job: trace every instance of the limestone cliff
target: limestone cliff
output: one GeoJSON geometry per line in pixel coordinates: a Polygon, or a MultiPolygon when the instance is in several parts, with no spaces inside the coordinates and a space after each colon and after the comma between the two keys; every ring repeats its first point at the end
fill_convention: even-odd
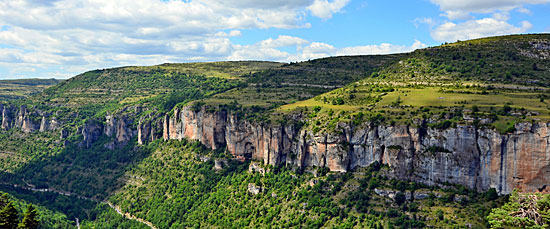
{"type": "Polygon", "coordinates": [[[25,106],[21,106],[17,108],[11,105],[6,105],[0,104],[0,109],[2,112],[1,116],[2,120],[1,129],[8,130],[12,128],[16,128],[26,133],[29,133],[37,131],[43,132],[46,131],[53,131],[58,129],[62,124],[62,123],[58,121],[56,117],[52,116],[52,114],[45,112],[32,108],[30,109],[25,106]]]}
{"type": "Polygon", "coordinates": [[[208,112],[185,107],[180,110],[176,109],[173,115],[163,117],[163,136],[165,140],[186,138],[196,140],[213,149],[225,146],[229,152],[238,158],[259,160],[274,166],[286,164],[301,167],[326,167],[333,171],[345,172],[358,167],[365,167],[376,161],[389,165],[391,176],[400,179],[409,179],[427,184],[441,184],[446,182],[463,185],[482,191],[493,187],[501,194],[510,193],[515,187],[527,191],[550,191],[550,123],[526,123],[516,124],[516,132],[503,135],[493,129],[462,125],[444,130],[423,127],[401,126],[380,126],[365,124],[355,126],[345,123],[339,123],[337,129],[330,133],[314,133],[291,124],[283,126],[279,125],[268,125],[241,120],[223,110],[208,112]]]}
{"type": "MultiPolygon", "coordinates": [[[[8,104],[0,104],[1,118],[1,128],[4,130],[9,130],[13,128],[26,133],[41,132],[54,132],[59,133],[62,140],[72,134],[80,134],[84,137],[79,146],[89,147],[103,134],[111,138],[110,142],[106,143],[105,147],[111,149],[115,147],[123,146],[131,140],[136,135],[137,131],[133,124],[133,117],[138,114],[142,110],[128,108],[122,111],[132,110],[127,113],[115,115],[106,115],[104,120],[89,120],[83,125],[78,127],[75,132],[74,128],[70,133],[70,129],[63,126],[66,121],[73,119],[79,115],[76,113],[69,113],[65,118],[57,119],[64,114],[60,111],[52,113],[44,112],[33,107],[29,108],[25,106],[16,107],[8,104]]],[[[149,140],[154,140],[156,137],[150,137],[149,140]]]]}
{"type": "MultiPolygon", "coordinates": [[[[459,184],[482,191],[494,187],[500,194],[509,193],[516,187],[526,191],[550,191],[550,123],[526,123],[516,124],[514,133],[502,134],[490,128],[478,128],[467,125],[461,125],[443,130],[425,127],[379,125],[373,125],[366,123],[357,126],[347,123],[338,123],[335,131],[314,133],[295,124],[271,125],[244,120],[224,110],[217,110],[211,112],[184,107],[173,111],[173,115],[163,115],[153,112],[142,116],[142,109],[127,109],[116,115],[106,115],[104,120],[88,121],[75,132],[83,136],[80,146],[89,147],[103,135],[110,137],[105,147],[111,149],[125,145],[137,136],[138,145],[163,137],[165,140],[186,138],[196,140],[213,149],[225,147],[229,153],[242,160],[249,159],[262,161],[273,166],[289,165],[301,168],[310,167],[326,167],[333,171],[345,172],[360,167],[365,167],[376,161],[390,166],[390,175],[399,179],[409,179],[427,184],[437,184],[450,183],[459,184]]],[[[61,131],[61,140],[72,134],[55,115],[22,106],[1,105],[2,115],[2,129],[16,128],[24,132],[45,131],[61,131]]],[[[298,122],[302,117],[294,117],[298,122]]]]}

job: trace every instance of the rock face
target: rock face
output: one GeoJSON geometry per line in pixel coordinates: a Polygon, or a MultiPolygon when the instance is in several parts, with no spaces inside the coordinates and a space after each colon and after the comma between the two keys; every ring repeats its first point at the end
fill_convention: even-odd
{"type": "Polygon", "coordinates": [[[0,104],[0,109],[2,112],[2,120],[1,129],[8,130],[12,128],[16,128],[26,133],[29,133],[37,131],[43,132],[46,131],[50,131],[58,129],[61,125],[55,117],[51,117],[51,114],[42,112],[43,111],[28,109],[25,105],[18,108],[14,107],[11,105],[4,105],[0,104]]]}
{"type": "Polygon", "coordinates": [[[120,116],[116,117],[109,115],[105,115],[105,123],[103,127],[103,132],[106,136],[114,138],[113,140],[105,145],[107,149],[113,149],[118,146],[118,147],[126,145],[136,134],[138,131],[131,127],[132,121],[126,116],[120,116]]]}
{"type": "Polygon", "coordinates": [[[138,144],[145,144],[146,142],[150,142],[155,140],[159,138],[159,133],[157,133],[157,126],[161,126],[161,123],[157,121],[154,121],[159,119],[159,116],[146,115],[146,116],[141,117],[138,123],[137,128],[137,138],[138,144]]]}
{"type": "Polygon", "coordinates": [[[444,130],[406,126],[374,126],[370,125],[352,126],[341,122],[332,133],[315,133],[298,128],[294,125],[280,126],[270,126],[242,120],[222,110],[213,113],[185,107],[175,111],[173,116],[165,116],[163,120],[163,136],[165,140],[186,138],[196,140],[213,149],[224,147],[237,158],[259,160],[274,166],[286,164],[301,167],[326,167],[333,171],[345,172],[358,167],[365,167],[376,161],[389,165],[391,176],[400,179],[408,179],[427,184],[441,184],[446,182],[463,185],[482,191],[494,188],[501,194],[510,193],[515,187],[525,191],[550,191],[550,123],[528,123],[516,124],[516,132],[503,135],[492,129],[458,125],[457,127],[444,130]]]}
{"type": "MultiPolygon", "coordinates": [[[[1,128],[4,130],[15,128],[25,133],[55,131],[61,129],[60,138],[61,140],[65,139],[70,135],[69,130],[63,127],[63,121],[60,121],[56,118],[61,115],[60,111],[53,113],[54,114],[41,111],[35,108],[29,108],[22,106],[18,108],[8,104],[0,104],[1,118],[1,128]]],[[[104,120],[89,121],[82,126],[78,127],[77,134],[83,134],[83,141],[80,145],[86,147],[90,147],[103,133],[113,140],[105,144],[106,148],[112,149],[126,145],[138,132],[138,130],[144,130],[141,127],[136,129],[133,125],[134,121],[130,117],[143,110],[137,109],[126,108],[128,109],[121,112],[127,112],[127,110],[134,110],[129,115],[125,114],[116,116],[112,115],[106,115],[104,120]]],[[[145,135],[147,139],[151,141],[159,137],[152,127],[147,127],[149,132],[145,135]]],[[[77,116],[76,112],[73,117],[77,116]]]]}
{"type": "Polygon", "coordinates": [[[1,128],[5,130],[7,130],[11,128],[11,125],[10,125],[13,120],[12,114],[12,110],[11,106],[7,105],[2,105],[2,123],[1,128]]]}
{"type": "MultiPolygon", "coordinates": [[[[382,126],[363,124],[357,126],[339,122],[335,131],[315,133],[293,124],[281,125],[270,125],[243,120],[223,109],[208,113],[205,108],[197,111],[189,107],[174,110],[173,115],[142,116],[139,120],[134,119],[142,109],[124,110],[117,116],[106,115],[105,120],[89,121],[79,128],[77,133],[83,135],[82,147],[89,147],[104,134],[112,139],[104,147],[111,149],[125,145],[136,136],[139,144],[143,144],[161,137],[166,140],[186,138],[199,141],[211,149],[224,148],[238,159],[261,161],[265,164],[275,166],[288,165],[300,168],[313,167],[326,167],[332,171],[345,172],[360,167],[366,167],[377,161],[390,166],[389,175],[399,179],[406,179],[431,185],[448,183],[459,184],[482,191],[494,188],[501,194],[510,193],[515,188],[530,192],[535,191],[550,192],[550,123],[526,123],[516,124],[514,133],[501,134],[493,129],[462,125],[443,130],[408,126],[382,126]]],[[[22,106],[0,105],[2,120],[1,128],[5,130],[16,128],[24,132],[61,130],[60,139],[66,139],[70,134],[56,118],[57,114],[50,114],[22,106]]]]}
{"type": "Polygon", "coordinates": [[[81,129],[81,133],[83,136],[83,141],[80,146],[90,147],[101,135],[102,131],[102,125],[96,122],[87,122],[81,129]]]}

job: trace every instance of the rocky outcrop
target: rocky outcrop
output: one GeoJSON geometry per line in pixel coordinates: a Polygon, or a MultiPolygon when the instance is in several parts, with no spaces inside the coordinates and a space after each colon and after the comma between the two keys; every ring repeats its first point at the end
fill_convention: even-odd
{"type": "MultiPolygon", "coordinates": [[[[525,123],[517,124],[515,133],[503,134],[489,128],[479,128],[469,125],[461,125],[443,130],[428,128],[418,122],[413,126],[370,125],[366,123],[356,126],[346,123],[339,123],[334,131],[314,133],[306,128],[301,128],[295,124],[271,125],[241,119],[237,116],[221,109],[208,113],[205,108],[198,110],[187,107],[174,109],[173,115],[144,115],[139,119],[133,118],[143,109],[124,110],[117,115],[107,115],[104,120],[88,121],[76,131],[84,137],[81,146],[89,147],[104,134],[111,138],[104,146],[111,149],[125,145],[136,136],[139,144],[143,144],[161,137],[166,140],[186,138],[199,141],[211,149],[224,148],[238,159],[259,161],[272,166],[288,165],[300,168],[315,167],[326,167],[332,171],[345,172],[361,167],[366,167],[375,162],[379,162],[390,166],[389,175],[399,179],[407,179],[426,184],[434,185],[448,183],[459,184],[482,191],[493,187],[501,194],[510,193],[515,187],[527,191],[550,191],[550,123],[525,123]]],[[[23,106],[18,108],[8,105],[1,105],[2,117],[2,129],[17,128],[24,132],[57,130],[63,126],[56,118],[58,114],[51,114],[29,109],[23,106]]],[[[64,141],[70,134],[68,129],[61,129],[60,138],[64,141]]],[[[298,122],[301,117],[295,117],[298,122]]]]}
{"type": "Polygon", "coordinates": [[[157,121],[158,120],[160,116],[156,115],[152,115],[152,113],[149,114],[141,117],[138,123],[137,128],[137,138],[138,144],[144,144],[147,142],[151,142],[159,138],[160,138],[160,134],[158,132],[156,127],[161,126],[161,122],[157,121]]]}
{"type": "Polygon", "coordinates": [[[28,133],[35,131],[37,128],[37,126],[31,118],[33,115],[29,112],[25,106],[21,106],[17,114],[17,116],[15,122],[15,127],[19,127],[23,132],[28,133]]]}
{"type": "Polygon", "coordinates": [[[285,125],[267,125],[243,120],[222,110],[211,112],[184,107],[180,110],[175,110],[174,115],[163,117],[163,139],[179,139],[186,138],[196,140],[213,149],[224,147],[237,158],[257,160],[276,166],[285,164],[300,167],[326,167],[333,171],[345,172],[360,167],[366,167],[376,161],[390,166],[390,175],[399,179],[408,179],[432,185],[447,183],[459,184],[482,191],[494,188],[501,194],[510,193],[515,187],[527,191],[550,191],[550,123],[524,123],[516,125],[517,132],[503,135],[492,129],[462,125],[444,130],[406,126],[386,126],[366,125],[354,126],[344,123],[339,123],[335,131],[328,133],[314,133],[291,124],[285,125]]]}
{"type": "Polygon", "coordinates": [[[257,186],[257,185],[253,183],[249,183],[248,186],[248,192],[254,195],[258,195],[259,194],[262,192],[262,188],[261,186],[257,186]]]}
{"type": "Polygon", "coordinates": [[[133,122],[129,117],[124,115],[115,117],[111,115],[105,115],[105,124],[103,127],[103,133],[107,136],[112,138],[112,141],[108,142],[105,147],[112,150],[116,147],[120,147],[124,146],[135,136],[138,131],[131,126],[133,122]]]}
{"type": "Polygon", "coordinates": [[[138,134],[137,138],[138,144],[145,144],[149,139],[149,135],[151,132],[151,126],[149,122],[145,122],[142,120],[140,120],[138,124],[137,131],[138,131],[137,136],[138,134]]]}
{"type": "MultiPolygon", "coordinates": [[[[4,130],[16,129],[26,133],[56,131],[61,129],[60,136],[61,141],[65,139],[75,132],[70,133],[71,128],[63,127],[63,120],[72,119],[77,117],[78,113],[69,113],[68,117],[63,117],[64,112],[58,111],[53,113],[49,112],[44,112],[33,107],[29,108],[25,106],[15,107],[8,104],[0,104],[1,118],[1,128],[4,130]],[[57,119],[61,116],[61,120],[57,119]]],[[[105,144],[105,148],[112,149],[126,145],[142,128],[135,128],[133,118],[143,110],[141,108],[129,107],[122,110],[120,114],[116,115],[106,115],[104,120],[89,120],[84,125],[77,128],[76,134],[83,134],[83,140],[79,145],[85,147],[90,147],[103,134],[111,138],[111,140],[105,144]]],[[[155,132],[153,128],[148,129],[147,139],[151,141],[157,138],[159,134],[155,132]]]]}
{"type": "Polygon", "coordinates": [[[25,106],[21,106],[17,109],[11,105],[0,105],[0,109],[2,110],[2,122],[1,129],[8,130],[12,128],[16,128],[26,133],[29,133],[37,131],[43,132],[46,131],[50,131],[58,129],[62,124],[54,117],[53,118],[51,114],[43,112],[39,110],[29,109],[25,106]]]}
{"type": "Polygon", "coordinates": [[[6,130],[10,129],[12,125],[11,124],[13,121],[13,107],[10,105],[2,105],[2,123],[1,128],[5,130],[6,130]]]}
{"type": "Polygon", "coordinates": [[[93,121],[89,121],[85,123],[85,124],[81,129],[81,131],[80,131],[83,136],[83,141],[81,142],[81,146],[83,146],[87,148],[91,146],[96,140],[98,140],[102,133],[102,130],[103,126],[99,123],[93,121]]]}

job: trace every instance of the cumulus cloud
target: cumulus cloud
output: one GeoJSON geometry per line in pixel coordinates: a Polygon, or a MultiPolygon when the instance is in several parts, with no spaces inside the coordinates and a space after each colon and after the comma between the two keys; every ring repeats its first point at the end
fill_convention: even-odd
{"type": "MultiPolygon", "coordinates": [[[[282,29],[305,28],[312,26],[304,20],[307,14],[326,19],[339,12],[350,0],[323,1],[315,0],[291,0],[271,1],[249,0],[198,0],[192,1],[170,0],[163,1],[159,0],[55,0],[47,1],[25,0],[0,1],[0,44],[10,50],[1,50],[0,59],[0,66],[24,65],[21,69],[54,65],[62,66],[66,69],[75,69],[74,66],[85,69],[134,64],[155,64],[165,62],[199,61],[206,60],[221,60],[240,55],[247,46],[233,44],[228,38],[242,35],[241,30],[275,28],[282,29]],[[326,9],[318,8],[325,5],[326,9]]],[[[269,39],[257,45],[265,50],[248,50],[259,52],[271,52],[274,59],[285,58],[283,52],[278,52],[275,48],[287,46],[299,46],[307,43],[304,39],[286,36],[281,36],[274,39],[269,39]]]]}
{"type": "Polygon", "coordinates": [[[441,25],[436,28],[431,32],[431,36],[436,40],[441,41],[451,41],[471,39],[479,38],[489,36],[523,33],[532,28],[532,24],[527,21],[523,21],[520,26],[515,26],[508,23],[506,21],[498,20],[494,18],[484,18],[477,20],[471,20],[461,23],[456,24],[452,22],[448,22],[441,25]]]}
{"type": "Polygon", "coordinates": [[[221,37],[231,37],[240,36],[242,35],[241,31],[237,30],[232,30],[228,33],[221,31],[216,33],[215,35],[221,37]]]}
{"type": "Polygon", "coordinates": [[[280,35],[278,38],[274,39],[270,38],[266,40],[260,42],[260,46],[265,47],[274,48],[283,47],[296,46],[300,46],[308,43],[308,41],[301,38],[284,35],[280,35]]]}
{"type": "Polygon", "coordinates": [[[334,1],[330,2],[327,0],[315,0],[313,4],[307,7],[307,9],[311,11],[312,15],[322,18],[326,19],[331,18],[334,13],[337,13],[341,11],[343,7],[347,5],[349,2],[349,0],[332,0],[334,1]]]}
{"type": "Polygon", "coordinates": [[[427,45],[417,40],[410,46],[397,45],[385,43],[378,45],[355,46],[349,47],[338,48],[332,45],[320,42],[312,42],[300,38],[287,36],[280,36],[276,39],[268,39],[252,45],[240,46],[235,47],[235,52],[227,59],[232,60],[253,60],[258,59],[278,61],[288,62],[301,61],[325,57],[348,55],[364,55],[385,54],[409,52],[418,49],[427,47],[427,45]],[[277,47],[295,47],[296,53],[291,53],[277,49],[277,47]]]}
{"type": "Polygon", "coordinates": [[[396,45],[385,43],[378,45],[359,46],[353,47],[348,47],[337,51],[335,55],[354,55],[377,54],[384,54],[399,53],[403,53],[408,52],[427,47],[427,45],[417,40],[410,46],[406,46],[396,45]]]}
{"type": "Polygon", "coordinates": [[[529,10],[523,7],[526,5],[545,4],[550,3],[550,0],[429,0],[434,4],[438,5],[443,14],[441,15],[451,20],[438,25],[434,25],[431,30],[431,35],[435,40],[442,41],[452,41],[478,38],[482,37],[502,35],[528,32],[534,26],[528,21],[523,21],[518,25],[509,24],[510,16],[510,11],[514,10],[524,14],[532,14],[529,10]],[[480,17],[476,19],[473,15],[480,17]],[[458,22],[455,20],[463,20],[458,22]]]}
{"type": "Polygon", "coordinates": [[[541,4],[550,3],[550,0],[430,0],[432,3],[437,4],[440,8],[440,10],[445,12],[445,16],[452,20],[457,19],[467,19],[471,17],[468,13],[491,13],[497,11],[509,11],[514,9],[519,8],[526,4],[541,4]]]}

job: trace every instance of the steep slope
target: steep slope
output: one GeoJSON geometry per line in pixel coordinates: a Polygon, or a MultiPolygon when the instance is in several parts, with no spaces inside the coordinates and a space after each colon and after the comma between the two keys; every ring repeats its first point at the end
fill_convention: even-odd
{"type": "MultiPolygon", "coordinates": [[[[19,216],[20,220],[21,220],[26,208],[28,204],[32,204],[35,209],[37,214],[36,218],[39,222],[39,228],[72,228],[75,224],[67,215],[61,212],[59,208],[56,208],[52,206],[42,206],[40,202],[35,199],[28,201],[22,200],[27,197],[27,193],[22,192],[10,194],[6,193],[0,191],[0,199],[1,199],[7,195],[7,201],[12,203],[15,207],[19,216]]],[[[13,189],[8,189],[12,192],[16,191],[13,189]]],[[[0,200],[1,204],[1,202],[6,200],[0,200]]],[[[2,207],[4,206],[0,204],[2,207]]]]}
{"type": "MultiPolygon", "coordinates": [[[[388,168],[374,164],[366,169],[357,170],[356,173],[329,173],[324,169],[316,169],[302,173],[292,167],[279,167],[265,166],[257,162],[243,163],[229,159],[227,154],[206,149],[197,142],[184,140],[163,142],[158,140],[147,146],[155,149],[154,153],[127,173],[131,178],[126,185],[110,198],[112,202],[120,205],[123,210],[150,221],[158,228],[201,227],[211,228],[216,227],[228,228],[239,227],[303,227],[380,228],[395,226],[410,227],[462,225],[470,224],[475,227],[484,227],[484,217],[492,204],[498,203],[489,195],[481,195],[463,188],[435,189],[412,182],[389,180],[387,176],[388,168]],[[443,215],[441,219],[437,219],[437,215],[440,210],[443,215]]],[[[104,222],[98,222],[98,226],[105,227],[104,222]]]]}

